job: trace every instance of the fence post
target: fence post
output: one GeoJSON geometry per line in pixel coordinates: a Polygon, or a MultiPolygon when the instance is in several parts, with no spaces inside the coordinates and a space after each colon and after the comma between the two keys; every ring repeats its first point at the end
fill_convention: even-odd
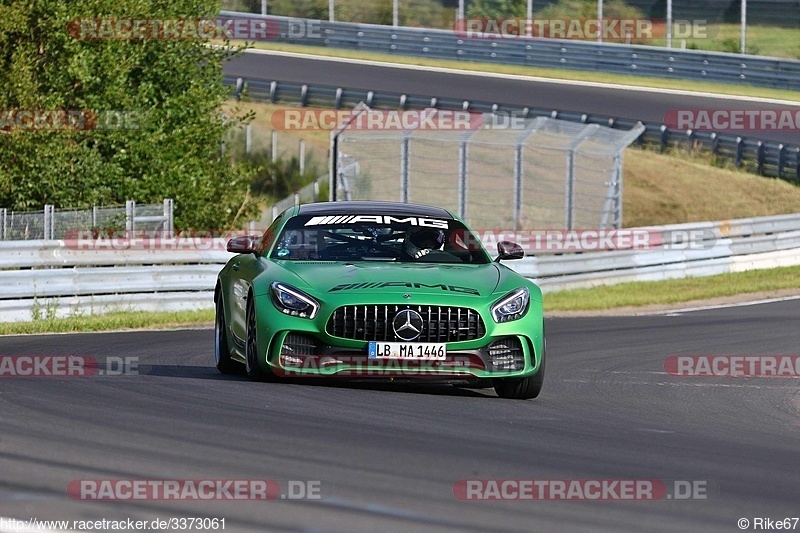
{"type": "Polygon", "coordinates": [[[465,218],[466,214],[468,162],[468,143],[463,137],[459,145],[458,160],[458,216],[463,219],[465,218]]]}
{"type": "Polygon", "coordinates": [[[165,217],[164,228],[164,238],[172,238],[174,234],[174,220],[173,216],[174,212],[174,203],[173,199],[165,199],[163,202],[163,216],[165,217]]]}
{"type": "Polygon", "coordinates": [[[400,171],[401,202],[405,203],[409,203],[409,168],[410,146],[410,141],[409,134],[404,130],[401,142],[401,166],[400,171]]]}
{"type": "Polygon", "coordinates": [[[3,207],[0,211],[0,240],[5,241],[7,238],[7,209],[3,207]]]}
{"type": "Polygon", "coordinates": [[[277,152],[278,134],[276,130],[272,130],[271,137],[271,141],[272,161],[273,163],[277,161],[278,156],[277,152]]]}
{"type": "Polygon", "coordinates": [[[126,224],[126,236],[128,239],[132,238],[135,228],[135,201],[129,200],[125,202],[126,224]]]}
{"type": "Polygon", "coordinates": [[[246,153],[249,154],[251,153],[252,143],[252,124],[247,124],[246,127],[245,131],[246,137],[246,153]]]}
{"type": "Polygon", "coordinates": [[[566,230],[571,230],[573,226],[574,210],[574,181],[575,177],[574,172],[574,149],[568,149],[567,152],[566,187],[565,200],[566,204],[565,207],[566,212],[565,217],[566,230]]]}
{"type": "Polygon", "coordinates": [[[574,163],[575,153],[579,145],[595,131],[599,129],[599,125],[595,124],[591,124],[586,126],[580,133],[576,135],[570,144],[566,147],[567,153],[566,198],[566,230],[572,230],[574,222],[574,205],[575,183],[575,165],[574,163]]]}
{"type": "Polygon", "coordinates": [[[782,143],[778,145],[778,160],[777,177],[782,179],[783,175],[783,169],[785,162],[785,153],[784,148],[786,147],[782,143]]]}
{"type": "Polygon", "coordinates": [[[519,142],[515,145],[514,152],[514,231],[519,231],[519,226],[521,215],[522,206],[523,168],[523,147],[522,142],[519,142]]]}
{"type": "Polygon", "coordinates": [[[92,208],[92,212],[91,219],[92,229],[97,230],[97,206],[93,204],[92,208]]]}
{"type": "MultiPolygon", "coordinates": [[[[299,170],[301,175],[304,174],[305,168],[305,142],[302,138],[299,142],[299,170]]],[[[316,201],[316,196],[315,199],[316,201]]]]}
{"type": "MultiPolygon", "coordinates": [[[[525,128],[525,131],[517,137],[515,147],[515,154],[514,177],[515,182],[514,191],[514,226],[516,232],[520,229],[520,220],[522,216],[524,176],[524,144],[527,138],[537,130],[541,121],[546,119],[537,118],[531,121],[529,125],[525,128]]],[[[527,117],[529,109],[525,108],[524,114],[527,117]]]]}
{"type": "Polygon", "coordinates": [[[313,202],[317,202],[319,198],[319,188],[320,190],[319,180],[317,180],[313,182],[313,202]]]}
{"type": "Polygon", "coordinates": [[[53,209],[53,205],[49,204],[44,204],[43,227],[43,240],[52,240],[54,220],[53,219],[54,210],[53,209]]]}

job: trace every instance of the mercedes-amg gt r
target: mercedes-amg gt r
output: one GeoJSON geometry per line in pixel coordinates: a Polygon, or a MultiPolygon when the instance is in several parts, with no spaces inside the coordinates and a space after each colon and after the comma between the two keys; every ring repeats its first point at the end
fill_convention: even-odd
{"type": "Polygon", "coordinates": [[[282,213],[262,235],[231,238],[227,250],[236,254],[220,271],[214,295],[216,307],[215,347],[216,367],[225,374],[244,364],[247,374],[255,379],[322,376],[379,379],[422,378],[492,387],[501,398],[527,399],[540,395],[545,370],[545,342],[541,291],[537,285],[499,262],[524,257],[523,249],[510,241],[498,243],[498,256],[494,261],[464,222],[443,208],[384,202],[331,202],[295,206],[282,213]]]}

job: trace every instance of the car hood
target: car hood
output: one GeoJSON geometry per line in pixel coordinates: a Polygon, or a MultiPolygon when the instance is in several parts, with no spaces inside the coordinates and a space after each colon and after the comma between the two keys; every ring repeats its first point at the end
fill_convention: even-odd
{"type": "Polygon", "coordinates": [[[462,295],[485,296],[494,292],[501,280],[501,270],[496,264],[470,265],[362,262],[356,263],[334,262],[323,262],[282,261],[282,267],[291,272],[305,282],[312,290],[324,293],[367,292],[377,291],[384,293],[442,294],[448,292],[462,295]]]}

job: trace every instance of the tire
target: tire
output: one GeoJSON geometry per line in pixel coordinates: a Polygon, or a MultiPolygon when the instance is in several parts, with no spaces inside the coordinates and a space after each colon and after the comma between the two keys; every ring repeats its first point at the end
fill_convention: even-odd
{"type": "Polygon", "coordinates": [[[231,358],[228,343],[223,303],[221,294],[218,294],[216,307],[215,328],[215,365],[218,371],[223,374],[231,374],[238,371],[240,365],[231,358]]]}
{"type": "Polygon", "coordinates": [[[497,379],[494,383],[495,392],[500,398],[524,400],[538,397],[541,391],[544,379],[545,371],[545,362],[546,358],[543,358],[538,372],[533,376],[521,379],[497,379]]]}
{"type": "Polygon", "coordinates": [[[257,360],[257,326],[254,302],[252,296],[248,298],[246,312],[246,322],[245,367],[248,377],[256,381],[265,381],[270,377],[270,373],[263,370],[257,360]]]}

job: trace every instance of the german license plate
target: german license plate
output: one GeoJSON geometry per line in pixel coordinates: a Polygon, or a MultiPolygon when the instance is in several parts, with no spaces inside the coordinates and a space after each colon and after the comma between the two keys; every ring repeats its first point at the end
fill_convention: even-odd
{"type": "Polygon", "coordinates": [[[429,360],[442,360],[446,359],[446,345],[443,343],[379,342],[371,341],[368,347],[368,359],[406,359],[429,360]]]}

